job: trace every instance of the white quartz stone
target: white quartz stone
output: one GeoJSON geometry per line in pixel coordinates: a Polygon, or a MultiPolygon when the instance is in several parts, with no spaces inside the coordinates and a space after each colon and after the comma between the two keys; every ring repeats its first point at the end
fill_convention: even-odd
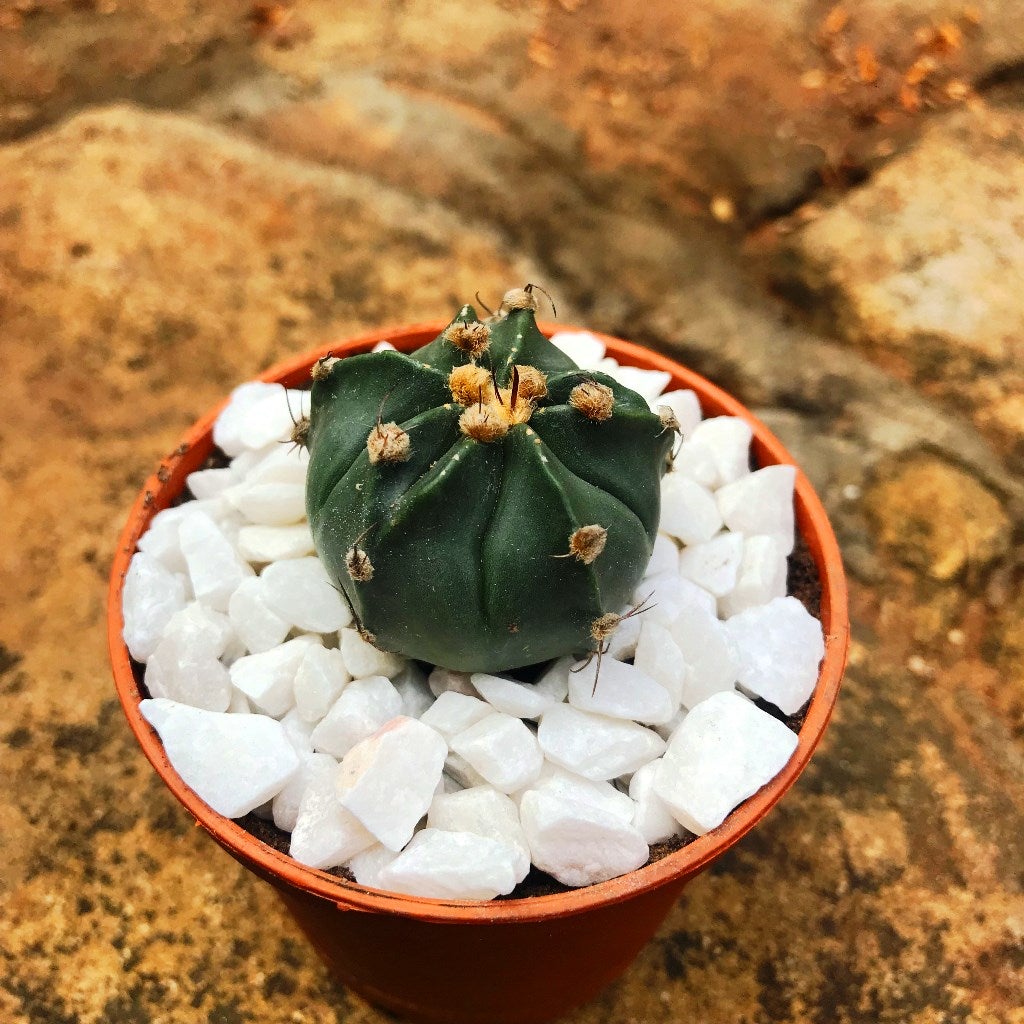
{"type": "Polygon", "coordinates": [[[731,810],[755,793],[782,770],[797,746],[797,735],[780,722],[737,693],[717,693],[692,709],[674,735],[655,776],[655,791],[678,821],[691,832],[701,835],[720,825],[731,810]]]}
{"type": "Polygon", "coordinates": [[[197,599],[220,611],[227,611],[231,595],[244,579],[252,575],[252,570],[238,555],[232,544],[221,529],[206,515],[201,513],[183,518],[179,525],[179,536],[193,591],[197,599]]]}
{"type": "Polygon", "coordinates": [[[214,501],[193,501],[161,510],[152,519],[145,533],[139,538],[138,548],[158,561],[166,568],[175,573],[187,573],[187,566],[181,550],[179,527],[182,519],[189,515],[213,512],[214,501]]]}
{"type": "Polygon", "coordinates": [[[511,793],[528,785],[540,772],[543,762],[543,757],[535,735],[520,719],[497,712],[493,712],[478,722],[454,736],[449,744],[453,753],[458,754],[492,786],[503,793],[511,793]]]}
{"type": "MultiPolygon", "coordinates": [[[[639,631],[644,621],[654,621],[671,629],[677,618],[686,610],[693,607],[703,609],[714,615],[717,611],[716,597],[692,581],[675,574],[663,574],[656,577],[642,580],[635,592],[635,603],[646,609],[620,624],[619,631],[634,621],[636,633],[631,653],[635,652],[635,648],[639,638],[639,631]]],[[[614,653],[614,636],[613,647],[609,653],[614,653]]]]}
{"type": "Polygon", "coordinates": [[[568,692],[568,681],[571,668],[577,663],[577,659],[567,656],[554,661],[542,672],[533,685],[537,691],[549,697],[552,703],[559,703],[565,700],[568,692]]]}
{"type": "Polygon", "coordinates": [[[415,835],[410,843],[397,857],[378,872],[379,885],[389,890],[416,896],[444,899],[485,900],[510,893],[516,884],[513,849],[504,842],[474,834],[443,831],[429,827],[415,835]]]}
{"type": "Polygon", "coordinates": [[[611,782],[586,779],[546,760],[539,776],[530,786],[514,795],[519,803],[526,792],[539,791],[556,796],[570,803],[586,803],[603,810],[627,823],[633,822],[635,808],[628,795],[615,787],[611,782]]]}
{"type": "Polygon", "coordinates": [[[426,673],[417,665],[412,662],[407,662],[400,672],[392,678],[392,683],[401,695],[403,702],[403,714],[411,718],[420,718],[425,711],[433,704],[435,699],[428,686],[426,673]]]}
{"type": "Polygon", "coordinates": [[[312,740],[314,749],[341,759],[358,743],[371,736],[393,719],[402,714],[403,708],[401,696],[385,676],[373,676],[349,682],[326,715],[313,731],[312,740]]]}
{"type": "Polygon", "coordinates": [[[706,446],[695,445],[685,440],[676,450],[672,458],[671,473],[691,480],[703,487],[710,489],[715,487],[719,480],[718,466],[712,451],[706,446]]]}
{"type": "Polygon", "coordinates": [[[172,617],[146,667],[145,680],[151,696],[165,698],[214,712],[227,712],[231,701],[231,684],[227,668],[219,660],[231,636],[231,629],[226,617],[198,603],[193,603],[172,617]]]}
{"type": "Polygon", "coordinates": [[[302,751],[298,751],[300,762],[299,769],[273,799],[271,809],[272,819],[277,827],[287,832],[291,832],[295,829],[302,800],[313,778],[318,772],[326,777],[332,799],[334,799],[333,778],[337,765],[336,760],[328,755],[302,751]]]}
{"type": "Polygon", "coordinates": [[[397,852],[390,850],[381,844],[376,844],[350,858],[347,866],[355,878],[358,884],[372,888],[381,888],[379,877],[380,871],[389,864],[398,856],[397,852]]]}
{"type": "Polygon", "coordinates": [[[668,743],[675,731],[685,718],[688,712],[686,706],[681,706],[667,723],[662,724],[655,727],[655,731],[668,743]]]}
{"type": "Polygon", "coordinates": [[[313,752],[312,735],[314,725],[302,718],[294,707],[279,719],[289,739],[300,754],[313,752]]]}
{"type": "Polygon", "coordinates": [[[794,549],[794,505],[795,467],[788,465],[774,465],[758,470],[720,488],[716,493],[716,500],[724,521],[730,530],[753,535],[771,535],[779,538],[787,555],[794,549]]]}
{"type": "Polygon", "coordinates": [[[693,607],[681,614],[674,623],[671,631],[687,665],[688,670],[683,683],[681,701],[685,707],[691,708],[716,692],[732,690],[738,677],[739,666],[721,622],[717,617],[704,609],[693,607]]]}
{"type": "MultiPolygon", "coordinates": [[[[635,667],[663,687],[670,697],[673,714],[679,707],[688,670],[685,660],[670,630],[656,620],[650,619],[642,622],[634,659],[635,667]]],[[[664,724],[666,719],[652,724],[664,724]]]]}
{"type": "Polygon", "coordinates": [[[459,786],[463,788],[469,788],[489,785],[482,775],[467,762],[461,755],[449,752],[445,761],[444,772],[449,777],[459,786]]]}
{"type": "Polygon", "coordinates": [[[686,544],[696,544],[710,540],[721,528],[723,521],[714,496],[707,488],[679,473],[667,473],[661,480],[661,517],[659,527],[663,532],[686,544]]]}
{"type": "Polygon", "coordinates": [[[554,706],[542,716],[537,738],[545,756],[568,770],[592,780],[609,780],[634,771],[644,763],[659,756],[664,748],[664,743],[656,733],[635,723],[584,712],[566,704],[554,706]]]}
{"type": "Polygon", "coordinates": [[[122,609],[124,618],[123,638],[132,657],[141,662],[147,661],[155,650],[164,630],[174,615],[185,607],[185,591],[179,579],[162,563],[146,552],[137,552],[131,560],[124,584],[122,609]]]}
{"type": "Polygon", "coordinates": [[[716,597],[722,597],[732,591],[736,585],[743,556],[744,539],[742,534],[725,531],[707,541],[687,546],[680,552],[679,573],[716,597]]]}
{"type": "Polygon", "coordinates": [[[667,406],[675,415],[680,426],[680,433],[684,439],[690,436],[701,420],[702,416],[698,397],[694,391],[686,389],[665,392],[657,398],[657,404],[667,406]]]}
{"type": "MultiPolygon", "coordinates": [[[[622,618],[606,642],[605,656],[622,661],[633,657],[639,637],[643,614],[629,615],[633,607],[627,607],[619,611],[622,618]]],[[[638,603],[645,597],[656,590],[658,578],[642,581],[638,591],[643,590],[643,597],[637,598],[638,603]]],[[[575,659],[570,665],[575,669],[581,662],[575,659]]]]}
{"type": "Polygon", "coordinates": [[[634,773],[629,783],[629,795],[634,804],[635,810],[633,821],[634,825],[649,845],[661,842],[679,833],[681,827],[654,789],[654,780],[662,759],[658,759],[643,766],[634,773]]]}
{"type": "Polygon", "coordinates": [[[606,371],[613,379],[642,396],[652,407],[657,404],[664,389],[671,379],[671,375],[664,371],[650,370],[629,366],[619,365],[606,371]]]}
{"type": "Polygon", "coordinates": [[[774,598],[786,596],[787,564],[785,547],[777,536],[745,536],[742,557],[735,587],[719,601],[719,610],[724,618],[757,606],[766,604],[774,598]]]}
{"type": "Polygon", "coordinates": [[[348,606],[330,582],[321,562],[314,556],[277,561],[265,567],[260,577],[263,587],[261,596],[271,610],[294,626],[305,631],[319,633],[334,632],[351,623],[352,617],[348,606]]]}
{"type": "Polygon", "coordinates": [[[550,340],[553,345],[560,349],[582,369],[594,369],[604,357],[606,349],[605,343],[589,332],[559,331],[552,335],[550,340]]]}
{"type": "Polygon", "coordinates": [[[298,523],[305,515],[305,500],[304,489],[301,484],[280,482],[252,483],[246,482],[231,487],[224,495],[249,523],[270,526],[282,526],[298,523]]]}
{"type": "Polygon", "coordinates": [[[703,420],[698,424],[685,444],[691,449],[703,449],[711,455],[716,468],[716,480],[712,486],[718,487],[736,480],[749,473],[749,452],[752,430],[746,422],[736,417],[720,416],[703,420]]]}
{"type": "Polygon", "coordinates": [[[278,386],[262,382],[255,381],[242,384],[233,390],[226,406],[215,421],[213,432],[214,443],[230,457],[238,456],[248,447],[262,447],[262,445],[246,445],[251,435],[247,429],[247,419],[253,409],[259,409],[262,402],[276,402],[279,395],[283,404],[282,389],[278,386]]]}
{"type": "Polygon", "coordinates": [[[254,654],[267,651],[283,642],[290,629],[290,624],[268,607],[263,597],[264,585],[259,577],[248,577],[241,582],[229,599],[228,614],[232,627],[247,651],[254,654]]]}
{"type": "Polygon", "coordinates": [[[675,541],[665,533],[660,533],[656,536],[653,548],[652,555],[644,574],[645,578],[658,576],[663,573],[677,573],[678,567],[679,548],[675,541]]]}
{"type": "Polygon", "coordinates": [[[195,471],[186,477],[186,484],[194,497],[201,500],[216,498],[237,481],[237,477],[231,468],[213,468],[195,471]]]}
{"type": "Polygon", "coordinates": [[[534,684],[523,683],[516,680],[482,673],[473,673],[470,680],[480,695],[493,709],[518,718],[535,720],[549,707],[558,702],[545,690],[538,689],[534,684]]]}
{"type": "Polygon", "coordinates": [[[294,706],[294,680],[302,659],[309,645],[318,643],[318,639],[303,635],[267,651],[246,656],[237,660],[230,668],[230,678],[233,685],[245,695],[259,711],[276,718],[280,717],[294,706]]]}
{"type": "Polygon", "coordinates": [[[405,667],[405,658],[379,650],[360,636],[357,630],[346,627],[340,630],[340,648],[347,668],[353,679],[365,678],[372,676],[385,676],[389,678],[396,676],[405,667]]]}
{"type": "Polygon", "coordinates": [[[515,880],[517,884],[525,878],[530,868],[529,848],[520,824],[518,808],[511,798],[488,786],[481,786],[435,796],[428,813],[427,827],[444,831],[469,833],[482,836],[505,843],[512,849],[515,880]]]}
{"type": "Polygon", "coordinates": [[[618,719],[625,719],[650,724],[658,724],[671,718],[676,706],[667,690],[637,666],[604,657],[599,661],[594,657],[586,667],[570,674],[568,700],[573,707],[618,719]]]}
{"type": "Polygon", "coordinates": [[[539,790],[524,794],[520,806],[522,825],[530,847],[533,863],[566,885],[575,886],[594,884],[636,869],[645,863],[649,855],[648,846],[637,829],[617,816],[590,804],[573,802],[539,790]]]}
{"type": "Polygon", "coordinates": [[[170,763],[185,782],[215,811],[231,818],[241,817],[273,798],[299,768],[299,760],[280,723],[261,715],[245,715],[210,712],[164,699],[146,699],[139,704],[141,713],[159,734],[170,763]]]}
{"type": "Polygon", "coordinates": [[[478,696],[475,689],[472,685],[470,673],[460,672],[439,667],[435,667],[428,675],[428,686],[435,697],[439,697],[444,692],[453,691],[474,697],[478,696]]]}
{"type": "Polygon", "coordinates": [[[482,700],[454,691],[446,691],[441,694],[421,716],[421,721],[437,731],[449,742],[456,735],[492,713],[492,709],[482,700]]]}
{"type": "Polygon", "coordinates": [[[447,743],[437,732],[417,721],[403,716],[394,719],[372,736],[353,747],[342,761],[336,782],[339,801],[350,811],[389,849],[400,850],[412,837],[416,824],[428,810],[441,775],[447,753],[447,743]]]}
{"type": "Polygon", "coordinates": [[[362,826],[359,820],[338,802],[335,784],[338,769],[331,758],[319,761],[312,771],[296,815],[296,823],[291,836],[290,855],[299,862],[315,868],[335,867],[348,861],[354,856],[376,845],[376,838],[362,826]]]}
{"type": "Polygon", "coordinates": [[[303,655],[294,680],[295,707],[300,717],[311,723],[317,723],[325,716],[334,704],[351,678],[346,667],[340,651],[311,644],[303,655]]]}
{"type": "MultiPolygon", "coordinates": [[[[267,451],[249,470],[245,476],[247,483],[252,484],[281,483],[295,484],[305,486],[309,460],[308,450],[303,447],[290,444],[272,444],[267,451]]],[[[238,463],[232,463],[233,469],[238,463]]]]}
{"type": "Polygon", "coordinates": [[[787,715],[797,712],[809,699],[817,682],[819,665],[824,654],[824,642],[820,622],[808,613],[802,604],[794,597],[780,597],[763,606],[740,612],[725,623],[724,629],[738,659],[738,680],[743,687],[774,704],[787,715]]]}
{"type": "Polygon", "coordinates": [[[291,525],[281,526],[247,525],[240,528],[238,539],[238,548],[240,556],[252,563],[268,563],[283,559],[294,559],[312,554],[314,547],[311,533],[307,523],[303,522],[291,525]]]}

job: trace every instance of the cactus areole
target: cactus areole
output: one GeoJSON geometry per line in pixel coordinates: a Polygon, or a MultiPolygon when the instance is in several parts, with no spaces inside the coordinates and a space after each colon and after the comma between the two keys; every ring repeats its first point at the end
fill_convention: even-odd
{"type": "Polygon", "coordinates": [[[532,287],[508,292],[497,315],[482,323],[468,304],[436,339],[411,354],[388,350],[320,361],[314,366],[308,444],[307,510],[317,551],[331,578],[347,599],[364,636],[380,648],[456,670],[500,673],[568,654],[599,650],[608,630],[594,628],[627,607],[648,563],[659,520],[660,482],[675,434],[642,397],[602,373],[580,369],[537,329],[532,287]]]}

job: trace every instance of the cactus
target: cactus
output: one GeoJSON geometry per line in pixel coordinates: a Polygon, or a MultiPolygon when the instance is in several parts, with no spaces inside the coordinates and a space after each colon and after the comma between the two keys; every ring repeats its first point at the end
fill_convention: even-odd
{"type": "Polygon", "coordinates": [[[649,559],[659,519],[660,481],[674,436],[671,418],[652,413],[645,399],[602,373],[582,370],[545,338],[536,325],[532,286],[508,292],[497,315],[482,323],[468,304],[436,339],[409,355],[388,349],[341,359],[325,358],[314,365],[310,422],[304,438],[310,450],[306,505],[317,551],[331,578],[347,598],[363,636],[383,649],[457,670],[495,672],[511,670],[566,654],[599,651],[642,576],[649,559]]]}

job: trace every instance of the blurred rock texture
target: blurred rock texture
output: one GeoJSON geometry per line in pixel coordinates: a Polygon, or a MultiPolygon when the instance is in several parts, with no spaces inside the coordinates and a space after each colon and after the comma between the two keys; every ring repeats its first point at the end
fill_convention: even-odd
{"type": "Polygon", "coordinates": [[[0,5],[0,493],[7,539],[0,557],[0,776],[0,1018],[13,1024],[380,1023],[386,1018],[331,982],[271,895],[195,831],[136,751],[111,694],[103,637],[105,577],[118,527],[144,474],[199,412],[275,359],[352,330],[440,315],[478,290],[493,303],[508,284],[537,279],[557,297],[562,317],[670,351],[756,408],[805,465],[833,515],[851,573],[855,639],[846,687],[825,745],[796,789],[752,836],[696,882],[625,978],[572,1022],[1019,1024],[1024,1020],[1024,559],[1021,554],[1024,495],[1024,5],[1017,0],[816,2],[551,0],[525,4],[487,0],[257,3],[226,0],[10,0],[0,5]]]}

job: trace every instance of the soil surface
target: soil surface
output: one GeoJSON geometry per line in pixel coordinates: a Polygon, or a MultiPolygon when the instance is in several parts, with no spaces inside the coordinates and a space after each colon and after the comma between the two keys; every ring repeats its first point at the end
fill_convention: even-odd
{"type": "Polygon", "coordinates": [[[1024,934],[1024,548],[1023,247],[1024,13],[1018,0],[946,0],[618,2],[599,0],[240,3],[229,0],[21,0],[0,6],[0,497],[7,541],[0,556],[0,778],[0,1020],[14,1024],[378,1024],[389,1019],[332,982],[272,894],[195,829],[138,752],[114,698],[105,651],[105,584],[116,536],[141,481],[189,424],[231,388],[282,357],[372,326],[437,318],[479,292],[492,307],[507,286],[536,280],[556,297],[560,317],[663,349],[735,394],[769,423],[808,473],[830,512],[850,574],[854,645],[836,716],[805,774],[769,818],[697,879],[620,982],[568,1018],[573,1024],[833,1024],[1020,1024],[1024,934]]]}

